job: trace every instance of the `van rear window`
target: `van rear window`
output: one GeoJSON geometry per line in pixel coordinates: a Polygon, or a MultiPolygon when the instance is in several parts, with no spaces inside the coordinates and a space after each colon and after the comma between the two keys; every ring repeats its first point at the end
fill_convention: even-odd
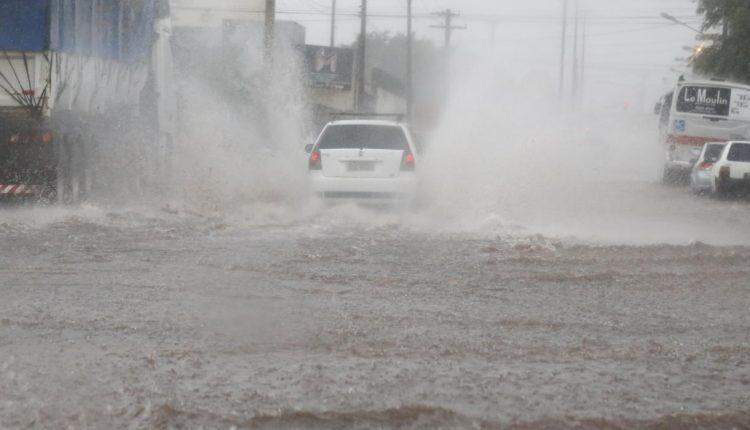
{"type": "Polygon", "coordinates": [[[318,149],[380,149],[403,150],[409,147],[403,131],[400,127],[375,125],[363,125],[351,124],[349,125],[332,125],[327,128],[318,145],[318,149]]]}
{"type": "Polygon", "coordinates": [[[702,86],[685,86],[679,92],[676,104],[677,112],[716,116],[728,116],[730,111],[731,97],[731,89],[727,88],[702,86]]]}
{"type": "Polygon", "coordinates": [[[729,150],[727,157],[728,161],[750,162],[750,144],[734,143],[729,150]]]}

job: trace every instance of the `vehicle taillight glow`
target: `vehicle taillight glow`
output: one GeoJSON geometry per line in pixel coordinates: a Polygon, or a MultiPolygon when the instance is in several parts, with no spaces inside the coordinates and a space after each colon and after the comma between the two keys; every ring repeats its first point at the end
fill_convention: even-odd
{"type": "Polygon", "coordinates": [[[703,162],[699,165],[699,169],[702,170],[708,170],[712,168],[713,167],[713,163],[709,162],[703,162]]]}
{"type": "Polygon", "coordinates": [[[309,160],[309,170],[320,170],[322,169],[322,165],[321,154],[318,150],[314,150],[316,151],[311,152],[309,160]]]}
{"type": "Polygon", "coordinates": [[[401,166],[401,170],[404,171],[413,171],[415,168],[415,158],[413,154],[409,150],[405,150],[404,153],[401,166]]]}

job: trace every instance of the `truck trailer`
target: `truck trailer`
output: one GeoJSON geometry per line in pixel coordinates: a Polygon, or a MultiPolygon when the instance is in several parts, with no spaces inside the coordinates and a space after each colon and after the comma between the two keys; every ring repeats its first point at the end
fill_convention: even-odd
{"type": "Polygon", "coordinates": [[[170,107],[168,85],[170,69],[169,26],[169,6],[167,0],[3,0],[0,4],[0,199],[31,198],[75,202],[97,190],[102,182],[108,182],[107,189],[120,180],[123,189],[141,189],[148,173],[160,171],[159,162],[171,140],[173,111],[170,107]]]}

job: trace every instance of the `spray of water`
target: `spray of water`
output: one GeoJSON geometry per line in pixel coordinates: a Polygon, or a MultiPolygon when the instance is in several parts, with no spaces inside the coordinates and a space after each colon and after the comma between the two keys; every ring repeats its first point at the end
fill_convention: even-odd
{"type": "MultiPolygon", "coordinates": [[[[720,202],[709,202],[704,210],[695,211],[695,200],[684,192],[655,185],[660,155],[656,137],[656,119],[649,113],[612,108],[605,110],[559,97],[553,77],[541,72],[523,76],[503,62],[487,59],[455,57],[449,95],[441,120],[420,163],[420,207],[410,211],[376,211],[351,205],[327,208],[309,197],[303,144],[310,140],[310,102],[307,98],[300,59],[289,46],[279,46],[270,69],[266,64],[260,43],[248,43],[232,58],[234,74],[227,74],[227,58],[206,59],[199,70],[182,70],[176,77],[179,127],[165,170],[150,178],[157,193],[144,202],[141,196],[127,195],[128,187],[107,186],[107,197],[119,196],[118,204],[175,214],[220,218],[231,225],[243,226],[304,224],[313,228],[377,228],[388,226],[431,232],[473,232],[486,235],[517,235],[538,234],[582,240],[624,243],[683,243],[697,240],[731,244],[746,238],[718,236],[710,226],[720,202]]],[[[156,146],[143,143],[139,154],[93,158],[102,177],[129,174],[129,158],[151,159],[156,146]]],[[[113,121],[106,132],[114,133],[121,123],[113,121]]],[[[128,183],[117,178],[104,184],[128,183]]],[[[733,212],[724,208],[721,213],[731,217],[733,212]]]]}

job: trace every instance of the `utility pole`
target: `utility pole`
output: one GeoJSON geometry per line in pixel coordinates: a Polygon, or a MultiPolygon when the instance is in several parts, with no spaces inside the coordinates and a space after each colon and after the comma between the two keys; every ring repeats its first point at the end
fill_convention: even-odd
{"type": "Polygon", "coordinates": [[[444,34],[445,40],[444,44],[446,51],[450,47],[452,36],[453,31],[458,30],[465,30],[468,26],[453,26],[453,19],[459,16],[459,14],[454,12],[450,9],[440,12],[435,13],[436,16],[441,17],[445,20],[444,24],[440,25],[434,25],[430,27],[444,30],[444,34]]]}
{"type": "Polygon", "coordinates": [[[579,25],[579,14],[578,5],[576,1],[576,6],[574,28],[573,56],[573,63],[572,70],[573,74],[572,79],[572,102],[575,107],[575,105],[578,92],[578,77],[579,79],[578,68],[579,65],[578,60],[578,47],[579,25]]]}
{"type": "Polygon", "coordinates": [[[275,30],[275,20],[276,0],[266,0],[265,5],[265,17],[264,34],[265,56],[266,64],[269,65],[273,62],[273,53],[275,30]]]}
{"type": "Polygon", "coordinates": [[[580,91],[579,99],[583,101],[586,91],[585,81],[586,63],[587,39],[587,14],[588,13],[584,12],[583,19],[583,28],[581,53],[580,78],[580,91]]]}
{"type": "Polygon", "coordinates": [[[331,15],[331,19],[330,42],[330,47],[333,48],[335,47],[336,19],[336,5],[337,1],[336,0],[332,0],[331,15]]]}
{"type": "Polygon", "coordinates": [[[412,26],[413,22],[412,9],[413,0],[407,0],[407,69],[406,84],[407,90],[406,99],[407,121],[411,123],[413,119],[414,91],[413,90],[413,35],[412,26]]]}
{"type": "Polygon", "coordinates": [[[490,31],[491,47],[493,48],[493,52],[496,47],[496,35],[497,27],[500,23],[499,20],[495,19],[490,21],[490,31]]]}
{"type": "Polygon", "coordinates": [[[560,61],[559,84],[559,96],[562,101],[564,87],[565,56],[566,50],[567,24],[567,18],[568,0],[563,0],[562,21],[561,53],[560,61]]]}
{"type": "Polygon", "coordinates": [[[361,0],[361,24],[357,60],[357,68],[355,94],[355,107],[358,112],[362,112],[365,106],[366,90],[365,82],[366,70],[366,55],[367,21],[367,0],[361,0]]]}

